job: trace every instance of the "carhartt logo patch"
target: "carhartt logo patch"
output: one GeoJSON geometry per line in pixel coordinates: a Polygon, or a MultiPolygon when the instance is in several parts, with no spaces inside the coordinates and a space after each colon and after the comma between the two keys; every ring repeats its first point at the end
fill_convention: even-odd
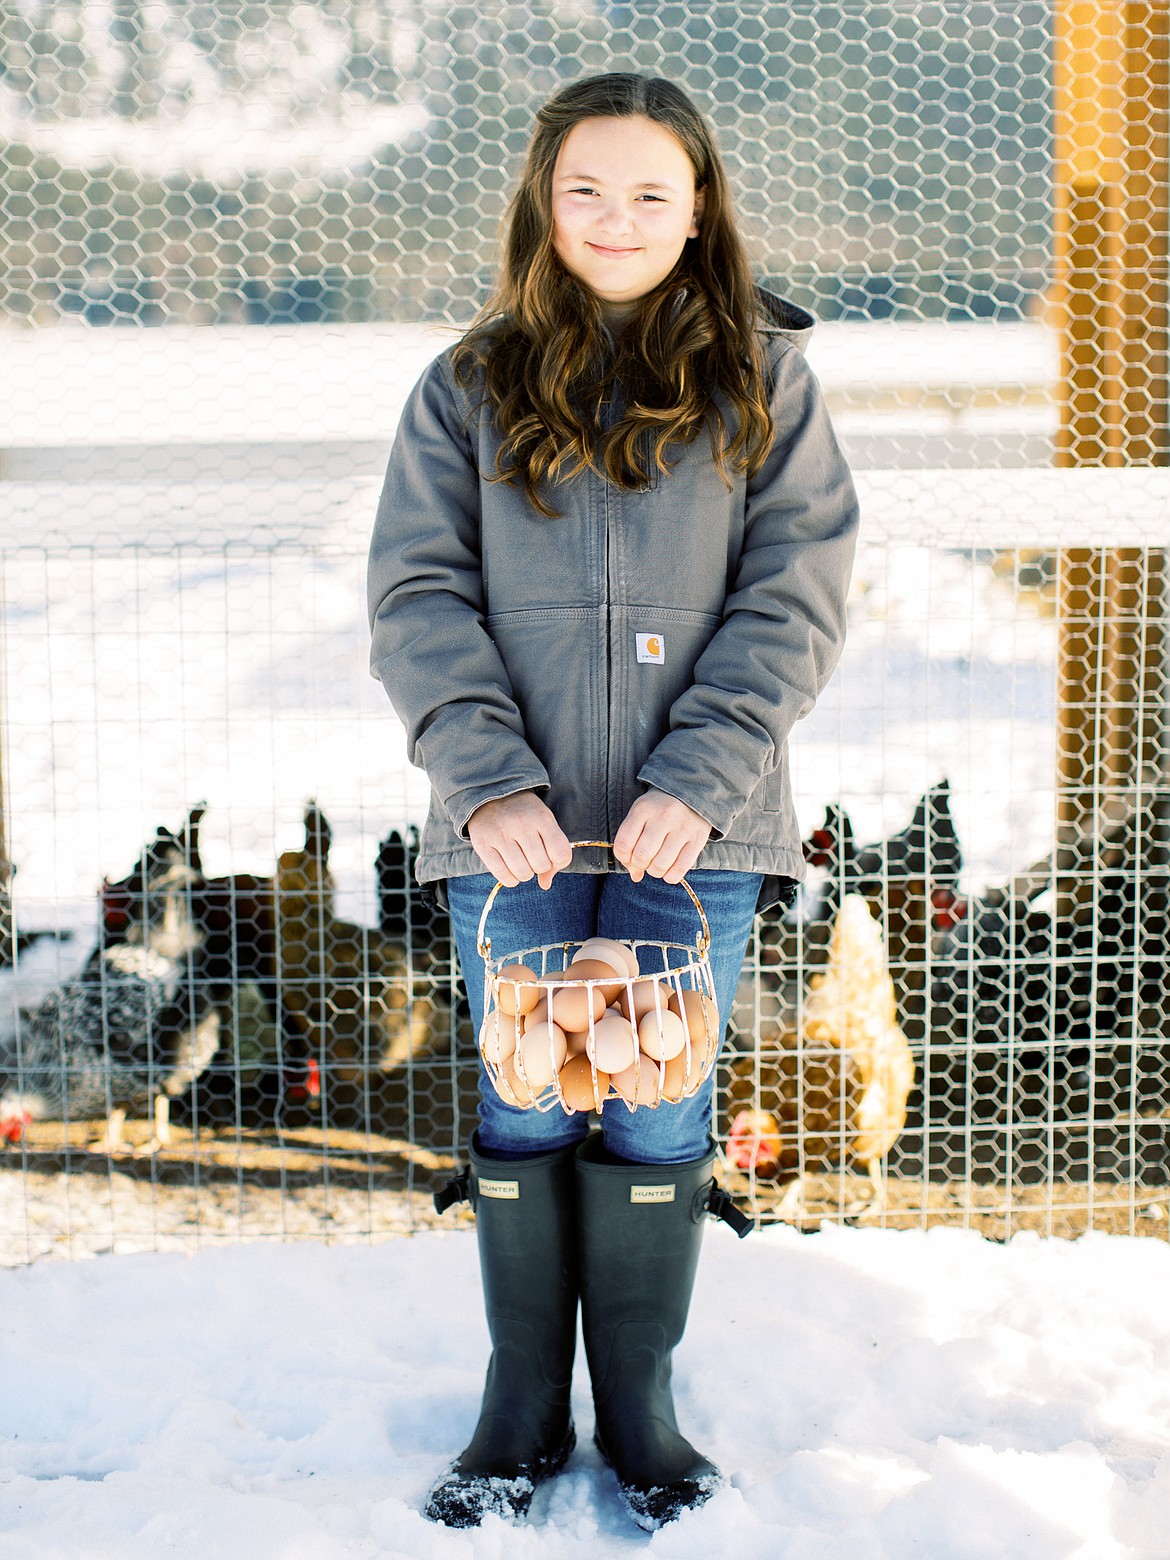
{"type": "Polygon", "coordinates": [[[487,1180],[479,1179],[478,1186],[480,1195],[485,1197],[503,1200],[518,1200],[520,1195],[518,1181],[512,1180],[487,1180]]]}
{"type": "Polygon", "coordinates": [[[675,1184],[659,1186],[635,1186],[631,1188],[630,1199],[631,1203],[669,1203],[675,1201],[675,1184]]]}
{"type": "Polygon", "coordinates": [[[636,659],[640,663],[664,664],[664,642],[662,634],[652,633],[636,633],[636,659]]]}

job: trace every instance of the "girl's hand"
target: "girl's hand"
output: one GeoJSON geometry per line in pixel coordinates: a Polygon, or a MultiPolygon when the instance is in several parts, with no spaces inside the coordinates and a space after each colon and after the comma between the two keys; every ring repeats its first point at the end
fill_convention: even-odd
{"type": "Polygon", "coordinates": [[[669,883],[678,883],[695,864],[711,833],[711,825],[686,804],[662,792],[650,790],[634,802],[614,839],[613,855],[628,871],[633,882],[639,882],[646,873],[669,883]]]}
{"type": "Polygon", "coordinates": [[[472,814],[467,826],[469,838],[486,869],[507,887],[514,887],[536,875],[540,888],[548,890],[557,871],[568,866],[572,858],[571,846],[551,811],[534,792],[528,790],[485,803],[472,814]]]}

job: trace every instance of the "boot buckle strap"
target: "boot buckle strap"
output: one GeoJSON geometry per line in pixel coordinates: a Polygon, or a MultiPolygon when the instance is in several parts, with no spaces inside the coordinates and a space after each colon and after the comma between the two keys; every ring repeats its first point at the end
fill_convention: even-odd
{"type": "Polygon", "coordinates": [[[469,1167],[464,1169],[452,1178],[445,1187],[434,1193],[433,1200],[436,1211],[440,1216],[455,1204],[471,1200],[471,1171],[469,1167]]]}
{"type": "Polygon", "coordinates": [[[734,1202],[727,1191],[712,1180],[707,1191],[705,1199],[705,1211],[730,1226],[741,1240],[754,1229],[754,1220],[743,1213],[734,1202]]]}

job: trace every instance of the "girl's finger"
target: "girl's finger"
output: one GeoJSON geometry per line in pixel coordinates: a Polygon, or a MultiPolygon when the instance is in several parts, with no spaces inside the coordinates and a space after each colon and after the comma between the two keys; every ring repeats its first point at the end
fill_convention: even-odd
{"type": "Polygon", "coordinates": [[[568,863],[556,860],[542,833],[538,830],[533,832],[526,832],[515,839],[516,848],[522,856],[526,870],[521,875],[524,882],[534,875],[542,889],[547,889],[560,865],[568,863]]]}
{"type": "MultiPolygon", "coordinates": [[[[665,838],[659,829],[648,826],[643,828],[635,846],[631,852],[628,870],[634,882],[638,882],[648,871],[653,877],[661,874],[654,868],[663,852],[665,838]]],[[[667,860],[672,862],[677,851],[672,849],[667,860]]]]}
{"type": "Polygon", "coordinates": [[[628,866],[632,850],[641,832],[641,825],[633,824],[628,817],[622,824],[614,838],[613,851],[616,860],[623,866],[628,866]]]}
{"type": "Polygon", "coordinates": [[[628,821],[622,825],[615,837],[613,849],[615,859],[626,868],[632,882],[640,881],[644,870],[636,859],[636,853],[644,831],[644,825],[636,824],[627,828],[628,821]]]}
{"type": "Polygon", "coordinates": [[[669,883],[678,884],[694,866],[697,861],[702,848],[702,843],[692,842],[689,846],[682,849],[669,869],[662,874],[663,880],[669,883]]]}
{"type": "Polygon", "coordinates": [[[647,872],[656,878],[665,879],[674,868],[686,849],[687,838],[676,833],[670,833],[666,838],[646,867],[647,872]]]}
{"type": "Polygon", "coordinates": [[[485,846],[479,846],[477,851],[484,868],[505,887],[516,887],[518,881],[512,873],[502,855],[495,849],[485,846]]]}
{"type": "Polygon", "coordinates": [[[547,864],[555,872],[566,867],[571,863],[573,853],[571,843],[552,818],[551,825],[547,825],[540,831],[540,837],[547,856],[547,864]]]}
{"type": "Polygon", "coordinates": [[[497,848],[497,852],[513,879],[505,886],[514,886],[531,878],[535,872],[521,843],[509,838],[500,842],[497,848]]]}
{"type": "Polygon", "coordinates": [[[552,866],[552,860],[544,840],[538,831],[525,831],[516,835],[514,842],[517,848],[534,871],[543,871],[552,866]]]}
{"type": "Polygon", "coordinates": [[[572,849],[570,843],[557,827],[554,832],[550,831],[541,836],[545,859],[537,873],[538,884],[544,890],[548,890],[556,873],[569,865],[572,859],[572,849]]]}
{"type": "Polygon", "coordinates": [[[526,881],[536,873],[547,871],[552,865],[539,831],[531,826],[508,826],[503,820],[492,820],[484,830],[473,832],[473,843],[484,860],[488,851],[493,859],[503,864],[512,879],[506,886],[514,886],[519,882],[526,881]]]}
{"type": "Polygon", "coordinates": [[[525,852],[529,871],[528,876],[535,876],[540,886],[545,889],[549,885],[556,870],[551,861],[542,843],[538,849],[529,849],[525,852]]]}

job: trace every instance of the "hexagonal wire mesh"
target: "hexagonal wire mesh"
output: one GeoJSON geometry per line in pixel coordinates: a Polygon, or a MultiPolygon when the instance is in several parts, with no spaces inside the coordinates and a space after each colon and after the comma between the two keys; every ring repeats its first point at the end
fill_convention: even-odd
{"type": "Polygon", "coordinates": [[[15,868],[5,946],[6,1073],[45,1094],[43,1115],[0,1150],[5,1258],[264,1236],[366,1237],[426,1221],[429,1187],[459,1151],[473,1117],[475,1063],[444,921],[410,886],[411,836],[427,797],[380,690],[367,677],[361,586],[366,540],[398,411],[414,377],[486,294],[498,229],[538,102],[579,74],[630,67],[683,83],[715,123],[759,276],[821,319],[810,353],[862,492],[864,524],[844,663],[797,739],[795,787],[812,865],[797,908],[756,924],[722,1067],[717,1125],[729,1179],[765,1218],[865,1217],[900,1225],[958,1221],[990,1231],[1165,1230],[1170,1017],[1161,962],[1167,928],[1166,467],[1166,8],[1155,4],[890,0],[886,3],[535,3],[13,0],[0,6],[0,353],[5,849],[15,868]],[[205,979],[179,988],[197,1006],[204,1048],[173,1082],[169,1147],[133,1115],[121,1149],[102,1142],[117,1091],[93,1055],[120,977],[142,989],[123,945],[145,902],[189,927],[205,979]],[[96,1017],[73,977],[87,962],[105,981],[96,1017]]]}

